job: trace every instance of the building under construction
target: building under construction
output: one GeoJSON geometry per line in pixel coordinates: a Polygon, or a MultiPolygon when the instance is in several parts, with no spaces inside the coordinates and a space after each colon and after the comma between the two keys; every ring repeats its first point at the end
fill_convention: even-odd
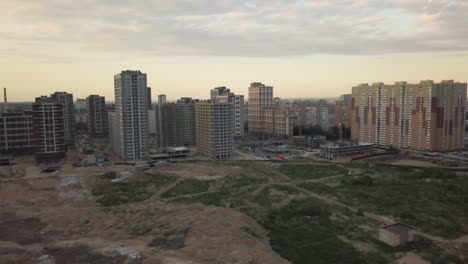
{"type": "Polygon", "coordinates": [[[293,137],[294,128],[296,121],[296,113],[292,107],[288,106],[272,106],[263,110],[264,114],[265,135],[268,137],[280,138],[293,137]]]}
{"type": "Polygon", "coordinates": [[[50,97],[43,96],[36,99],[35,103],[33,105],[33,120],[34,140],[36,160],[39,163],[57,162],[65,158],[66,152],[66,140],[64,116],[64,109],[62,104],[50,97]]]}
{"type": "Polygon", "coordinates": [[[362,154],[370,155],[374,153],[376,145],[371,143],[363,143],[347,142],[342,143],[332,143],[320,146],[320,157],[330,160],[336,159],[362,154]]]}
{"type": "Polygon", "coordinates": [[[195,119],[195,100],[184,98],[175,103],[170,103],[160,104],[155,108],[156,112],[156,125],[157,143],[159,148],[182,146],[192,146],[196,144],[195,119]]]}
{"type": "Polygon", "coordinates": [[[33,137],[34,137],[33,130],[33,115],[32,111],[23,111],[17,112],[4,113],[0,115],[0,153],[5,154],[5,153],[17,155],[27,154],[31,154],[34,152],[33,137]]]}
{"type": "Polygon", "coordinates": [[[320,148],[320,146],[326,142],[326,138],[327,137],[318,135],[316,136],[294,136],[293,139],[293,144],[294,146],[306,149],[316,149],[320,148]]]}

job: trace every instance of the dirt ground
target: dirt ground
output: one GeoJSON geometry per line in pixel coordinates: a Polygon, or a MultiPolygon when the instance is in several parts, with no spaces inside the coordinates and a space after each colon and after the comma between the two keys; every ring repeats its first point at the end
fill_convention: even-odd
{"type": "Polygon", "coordinates": [[[418,255],[414,253],[407,253],[399,259],[398,259],[396,263],[399,264],[429,264],[429,262],[425,260],[421,257],[418,255]]]}
{"type": "Polygon", "coordinates": [[[166,173],[176,175],[185,178],[192,178],[202,180],[206,180],[217,179],[221,178],[241,172],[243,168],[239,166],[233,166],[214,163],[206,162],[202,163],[190,163],[186,166],[182,166],[178,164],[169,164],[165,166],[161,167],[154,168],[148,172],[155,172],[166,173]]]}
{"type": "MultiPolygon", "coordinates": [[[[93,264],[108,263],[134,264],[147,263],[193,263],[288,263],[272,250],[266,237],[253,237],[243,229],[259,230],[258,234],[264,233],[256,222],[245,215],[234,210],[198,204],[188,205],[168,203],[157,200],[112,207],[103,207],[97,204],[91,193],[95,176],[110,169],[108,168],[74,168],[66,166],[56,174],[33,174],[20,178],[3,178],[0,182],[0,263],[52,264],[87,263],[93,264]]],[[[169,165],[158,170],[183,176],[203,179],[223,177],[238,169],[232,166],[204,165],[194,165],[179,168],[175,165],[169,165]]],[[[126,166],[110,168],[115,171],[133,173],[126,166]]],[[[33,172],[39,170],[29,169],[33,172]]]]}

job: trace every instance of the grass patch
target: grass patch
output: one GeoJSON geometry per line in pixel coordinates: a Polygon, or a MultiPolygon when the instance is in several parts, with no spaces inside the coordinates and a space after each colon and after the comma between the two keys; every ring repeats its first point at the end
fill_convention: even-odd
{"type": "Polygon", "coordinates": [[[360,253],[349,244],[339,239],[337,235],[338,230],[336,226],[329,220],[330,214],[326,207],[314,199],[308,199],[300,201],[293,201],[285,207],[278,210],[274,210],[265,217],[263,221],[263,225],[269,232],[270,243],[276,252],[293,263],[315,263],[319,264],[338,263],[360,264],[365,263],[387,263],[387,259],[375,254],[370,254],[360,253]]]}
{"type": "Polygon", "coordinates": [[[348,173],[347,169],[334,165],[317,165],[295,164],[287,164],[285,165],[281,165],[278,170],[282,173],[288,176],[293,179],[300,179],[304,180],[311,179],[316,179],[333,176],[340,175],[344,175],[348,173]]]}
{"type": "Polygon", "coordinates": [[[237,208],[245,205],[249,195],[258,187],[242,187],[240,188],[235,188],[225,189],[215,192],[198,195],[190,197],[183,197],[175,200],[175,202],[192,203],[201,203],[207,205],[212,205],[222,207],[237,208]]]}
{"type": "Polygon", "coordinates": [[[276,190],[284,193],[288,195],[297,195],[301,194],[301,191],[293,187],[286,185],[274,184],[270,186],[276,190]]]}
{"type": "Polygon", "coordinates": [[[331,195],[335,193],[335,188],[334,188],[322,183],[301,183],[297,185],[304,189],[317,193],[322,194],[331,195]]]}
{"type": "Polygon", "coordinates": [[[301,184],[300,186],[311,191],[335,196],[341,201],[350,205],[363,208],[363,210],[376,212],[382,214],[395,216],[401,221],[421,229],[431,234],[450,238],[462,235],[468,231],[465,224],[468,220],[468,215],[463,212],[468,212],[468,192],[468,179],[458,178],[450,171],[434,169],[429,170],[405,168],[378,166],[379,176],[370,177],[366,175],[361,176],[347,177],[341,180],[341,184],[334,188],[329,187],[322,184],[312,183],[301,184]]]}
{"type": "Polygon", "coordinates": [[[238,187],[250,185],[256,185],[268,182],[268,179],[265,177],[254,177],[242,175],[240,176],[229,176],[224,179],[223,180],[223,184],[224,182],[227,187],[238,187]]]}
{"type": "Polygon", "coordinates": [[[99,196],[97,202],[104,206],[113,206],[127,203],[144,201],[152,196],[152,193],[146,190],[147,184],[143,182],[117,182],[113,183],[108,183],[104,185],[99,186],[92,189],[92,194],[95,196],[99,196]]]}
{"type": "Polygon", "coordinates": [[[212,182],[213,181],[206,181],[191,179],[186,179],[179,182],[172,188],[165,192],[160,196],[163,198],[167,198],[180,196],[184,195],[200,193],[208,191],[209,188],[212,182]]]}
{"type": "Polygon", "coordinates": [[[128,203],[139,202],[149,199],[154,193],[154,189],[158,189],[175,181],[177,177],[168,175],[154,174],[145,174],[141,179],[133,181],[113,182],[106,181],[93,188],[91,192],[93,195],[98,197],[96,201],[104,206],[114,206],[128,203]]]}

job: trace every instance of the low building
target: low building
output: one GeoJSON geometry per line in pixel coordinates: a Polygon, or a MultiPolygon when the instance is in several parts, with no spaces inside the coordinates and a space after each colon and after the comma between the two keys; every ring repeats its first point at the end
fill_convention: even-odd
{"type": "Polygon", "coordinates": [[[339,158],[342,158],[360,154],[365,154],[370,155],[374,153],[375,149],[375,144],[369,143],[364,143],[347,142],[343,143],[332,143],[320,146],[320,157],[331,160],[339,158]]]}
{"type": "Polygon", "coordinates": [[[277,156],[280,155],[288,155],[290,153],[289,150],[279,147],[266,147],[268,148],[263,148],[263,150],[265,153],[277,156]]]}
{"type": "Polygon", "coordinates": [[[326,137],[324,136],[294,136],[293,139],[293,144],[294,146],[306,149],[316,149],[320,148],[320,146],[326,142],[326,137]]]}
{"type": "Polygon", "coordinates": [[[396,223],[391,225],[386,226],[379,229],[379,240],[391,246],[398,246],[414,240],[414,227],[400,223],[396,223]]]}

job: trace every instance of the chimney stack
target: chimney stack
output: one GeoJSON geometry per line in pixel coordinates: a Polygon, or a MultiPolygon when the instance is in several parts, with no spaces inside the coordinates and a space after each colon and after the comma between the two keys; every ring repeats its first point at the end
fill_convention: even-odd
{"type": "Polygon", "coordinates": [[[4,103],[7,103],[8,102],[7,97],[7,91],[5,87],[4,88],[4,103]]]}

